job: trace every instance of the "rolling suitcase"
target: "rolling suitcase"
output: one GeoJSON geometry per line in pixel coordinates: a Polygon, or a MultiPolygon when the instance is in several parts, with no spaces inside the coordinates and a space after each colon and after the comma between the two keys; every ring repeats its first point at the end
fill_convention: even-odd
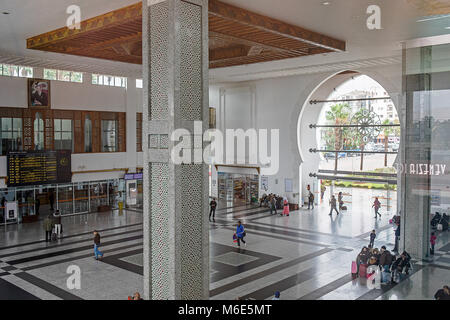
{"type": "Polygon", "coordinates": [[[359,269],[359,277],[362,278],[366,278],[367,274],[367,266],[369,265],[365,264],[360,264],[359,269]]]}
{"type": "Polygon", "coordinates": [[[354,279],[356,278],[358,274],[357,273],[357,266],[356,261],[352,261],[351,271],[352,275],[353,280],[354,279]]]}

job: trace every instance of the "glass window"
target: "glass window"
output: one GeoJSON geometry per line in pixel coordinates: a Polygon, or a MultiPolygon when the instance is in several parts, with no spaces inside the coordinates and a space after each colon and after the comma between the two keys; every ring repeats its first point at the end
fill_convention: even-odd
{"type": "Polygon", "coordinates": [[[92,74],[92,84],[98,84],[99,79],[98,79],[99,77],[100,76],[96,74],[92,74]]]}
{"type": "Polygon", "coordinates": [[[86,115],[85,121],[84,132],[84,151],[87,152],[92,152],[92,122],[89,115],[86,115]]]}
{"type": "Polygon", "coordinates": [[[116,152],[117,150],[117,121],[113,120],[102,120],[102,152],[116,152]]]}
{"type": "Polygon", "coordinates": [[[55,140],[54,142],[55,150],[73,150],[72,127],[72,120],[66,119],[54,119],[54,130],[55,140]]]}
{"type": "Polygon", "coordinates": [[[143,80],[141,79],[136,79],[136,88],[141,88],[142,90],[143,86],[143,80]]]}
{"type": "Polygon", "coordinates": [[[71,80],[72,82],[81,83],[83,82],[83,73],[81,72],[72,72],[71,75],[71,80]]]}
{"type": "Polygon", "coordinates": [[[118,87],[122,87],[122,78],[118,77],[115,77],[115,86],[118,87]]]}
{"type": "Polygon", "coordinates": [[[32,78],[33,76],[33,68],[29,67],[26,67],[22,66],[20,67],[19,68],[19,73],[20,77],[32,78]]]}
{"type": "Polygon", "coordinates": [[[34,140],[35,150],[44,150],[44,122],[40,113],[38,112],[35,117],[34,124],[34,140]]]}
{"type": "Polygon", "coordinates": [[[2,118],[0,122],[1,154],[4,155],[11,151],[20,151],[22,146],[22,118],[2,118]]]}
{"type": "Polygon", "coordinates": [[[51,69],[44,69],[44,79],[51,80],[57,80],[57,70],[51,69]]]}
{"type": "Polygon", "coordinates": [[[71,76],[71,72],[70,71],[66,71],[58,70],[58,80],[63,81],[70,81],[71,76]]]}

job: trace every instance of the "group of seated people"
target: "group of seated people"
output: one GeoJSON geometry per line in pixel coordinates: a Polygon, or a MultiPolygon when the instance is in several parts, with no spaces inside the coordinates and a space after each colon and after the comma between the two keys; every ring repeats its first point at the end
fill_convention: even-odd
{"type": "Polygon", "coordinates": [[[399,279],[403,273],[404,270],[407,276],[412,268],[410,255],[405,251],[397,258],[383,245],[379,251],[378,248],[373,248],[369,247],[363,247],[356,259],[357,271],[355,276],[366,276],[367,267],[368,268],[373,265],[377,266],[381,272],[381,283],[387,284],[388,283],[397,283],[397,279],[399,279]]]}
{"type": "Polygon", "coordinates": [[[445,214],[447,213],[443,213],[442,215],[438,212],[437,211],[431,220],[430,224],[433,230],[434,229],[438,229],[438,224],[442,225],[442,227],[441,231],[445,231],[448,230],[449,219],[448,215],[445,214]]]}
{"type": "Polygon", "coordinates": [[[275,198],[276,204],[276,209],[283,209],[283,197],[270,193],[272,194],[266,195],[268,194],[263,194],[263,195],[260,199],[259,204],[260,202],[260,207],[262,206],[269,207],[271,203],[273,198],[275,198]]]}

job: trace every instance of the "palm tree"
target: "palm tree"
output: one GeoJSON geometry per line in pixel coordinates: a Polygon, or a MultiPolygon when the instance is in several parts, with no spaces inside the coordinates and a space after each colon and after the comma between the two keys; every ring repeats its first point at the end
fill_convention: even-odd
{"type": "MultiPolygon", "coordinates": [[[[337,126],[344,125],[349,123],[349,118],[351,113],[351,109],[347,103],[334,104],[326,113],[326,120],[332,124],[337,126]]],[[[342,149],[342,144],[344,136],[348,136],[348,128],[336,127],[333,130],[334,150],[336,150],[335,159],[335,171],[337,170],[338,158],[338,151],[342,149]]]]}

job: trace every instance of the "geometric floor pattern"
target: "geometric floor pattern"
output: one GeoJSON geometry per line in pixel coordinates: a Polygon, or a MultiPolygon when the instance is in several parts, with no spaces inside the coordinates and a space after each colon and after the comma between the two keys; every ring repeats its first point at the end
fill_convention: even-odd
{"type": "MultiPolygon", "coordinates": [[[[439,235],[435,259],[429,262],[415,261],[411,275],[395,286],[385,285],[378,289],[369,288],[363,279],[351,280],[350,267],[361,247],[368,244],[369,233],[374,227],[377,231],[376,247],[386,246],[392,249],[393,233],[389,213],[385,213],[376,222],[368,211],[365,215],[355,212],[348,212],[330,218],[327,207],[323,204],[312,210],[301,209],[291,213],[290,217],[272,216],[265,207],[244,206],[226,207],[226,204],[219,204],[215,220],[210,229],[210,299],[233,300],[237,297],[260,300],[272,298],[275,291],[280,291],[283,300],[338,299],[431,299],[438,288],[450,283],[450,258],[448,232],[439,235]],[[238,219],[246,226],[247,245],[240,248],[233,242],[232,237],[238,219]]],[[[0,232],[0,299],[40,299],[53,300],[106,299],[123,300],[137,291],[142,293],[142,213],[135,211],[125,211],[122,215],[115,211],[79,217],[63,218],[65,235],[55,243],[48,244],[43,240],[42,223],[14,226],[9,226],[0,232]],[[78,266],[81,271],[81,289],[67,289],[68,268],[72,266],[78,266]],[[92,233],[93,229],[98,229],[102,237],[101,249],[104,253],[104,259],[98,262],[93,258],[92,233]]]]}

